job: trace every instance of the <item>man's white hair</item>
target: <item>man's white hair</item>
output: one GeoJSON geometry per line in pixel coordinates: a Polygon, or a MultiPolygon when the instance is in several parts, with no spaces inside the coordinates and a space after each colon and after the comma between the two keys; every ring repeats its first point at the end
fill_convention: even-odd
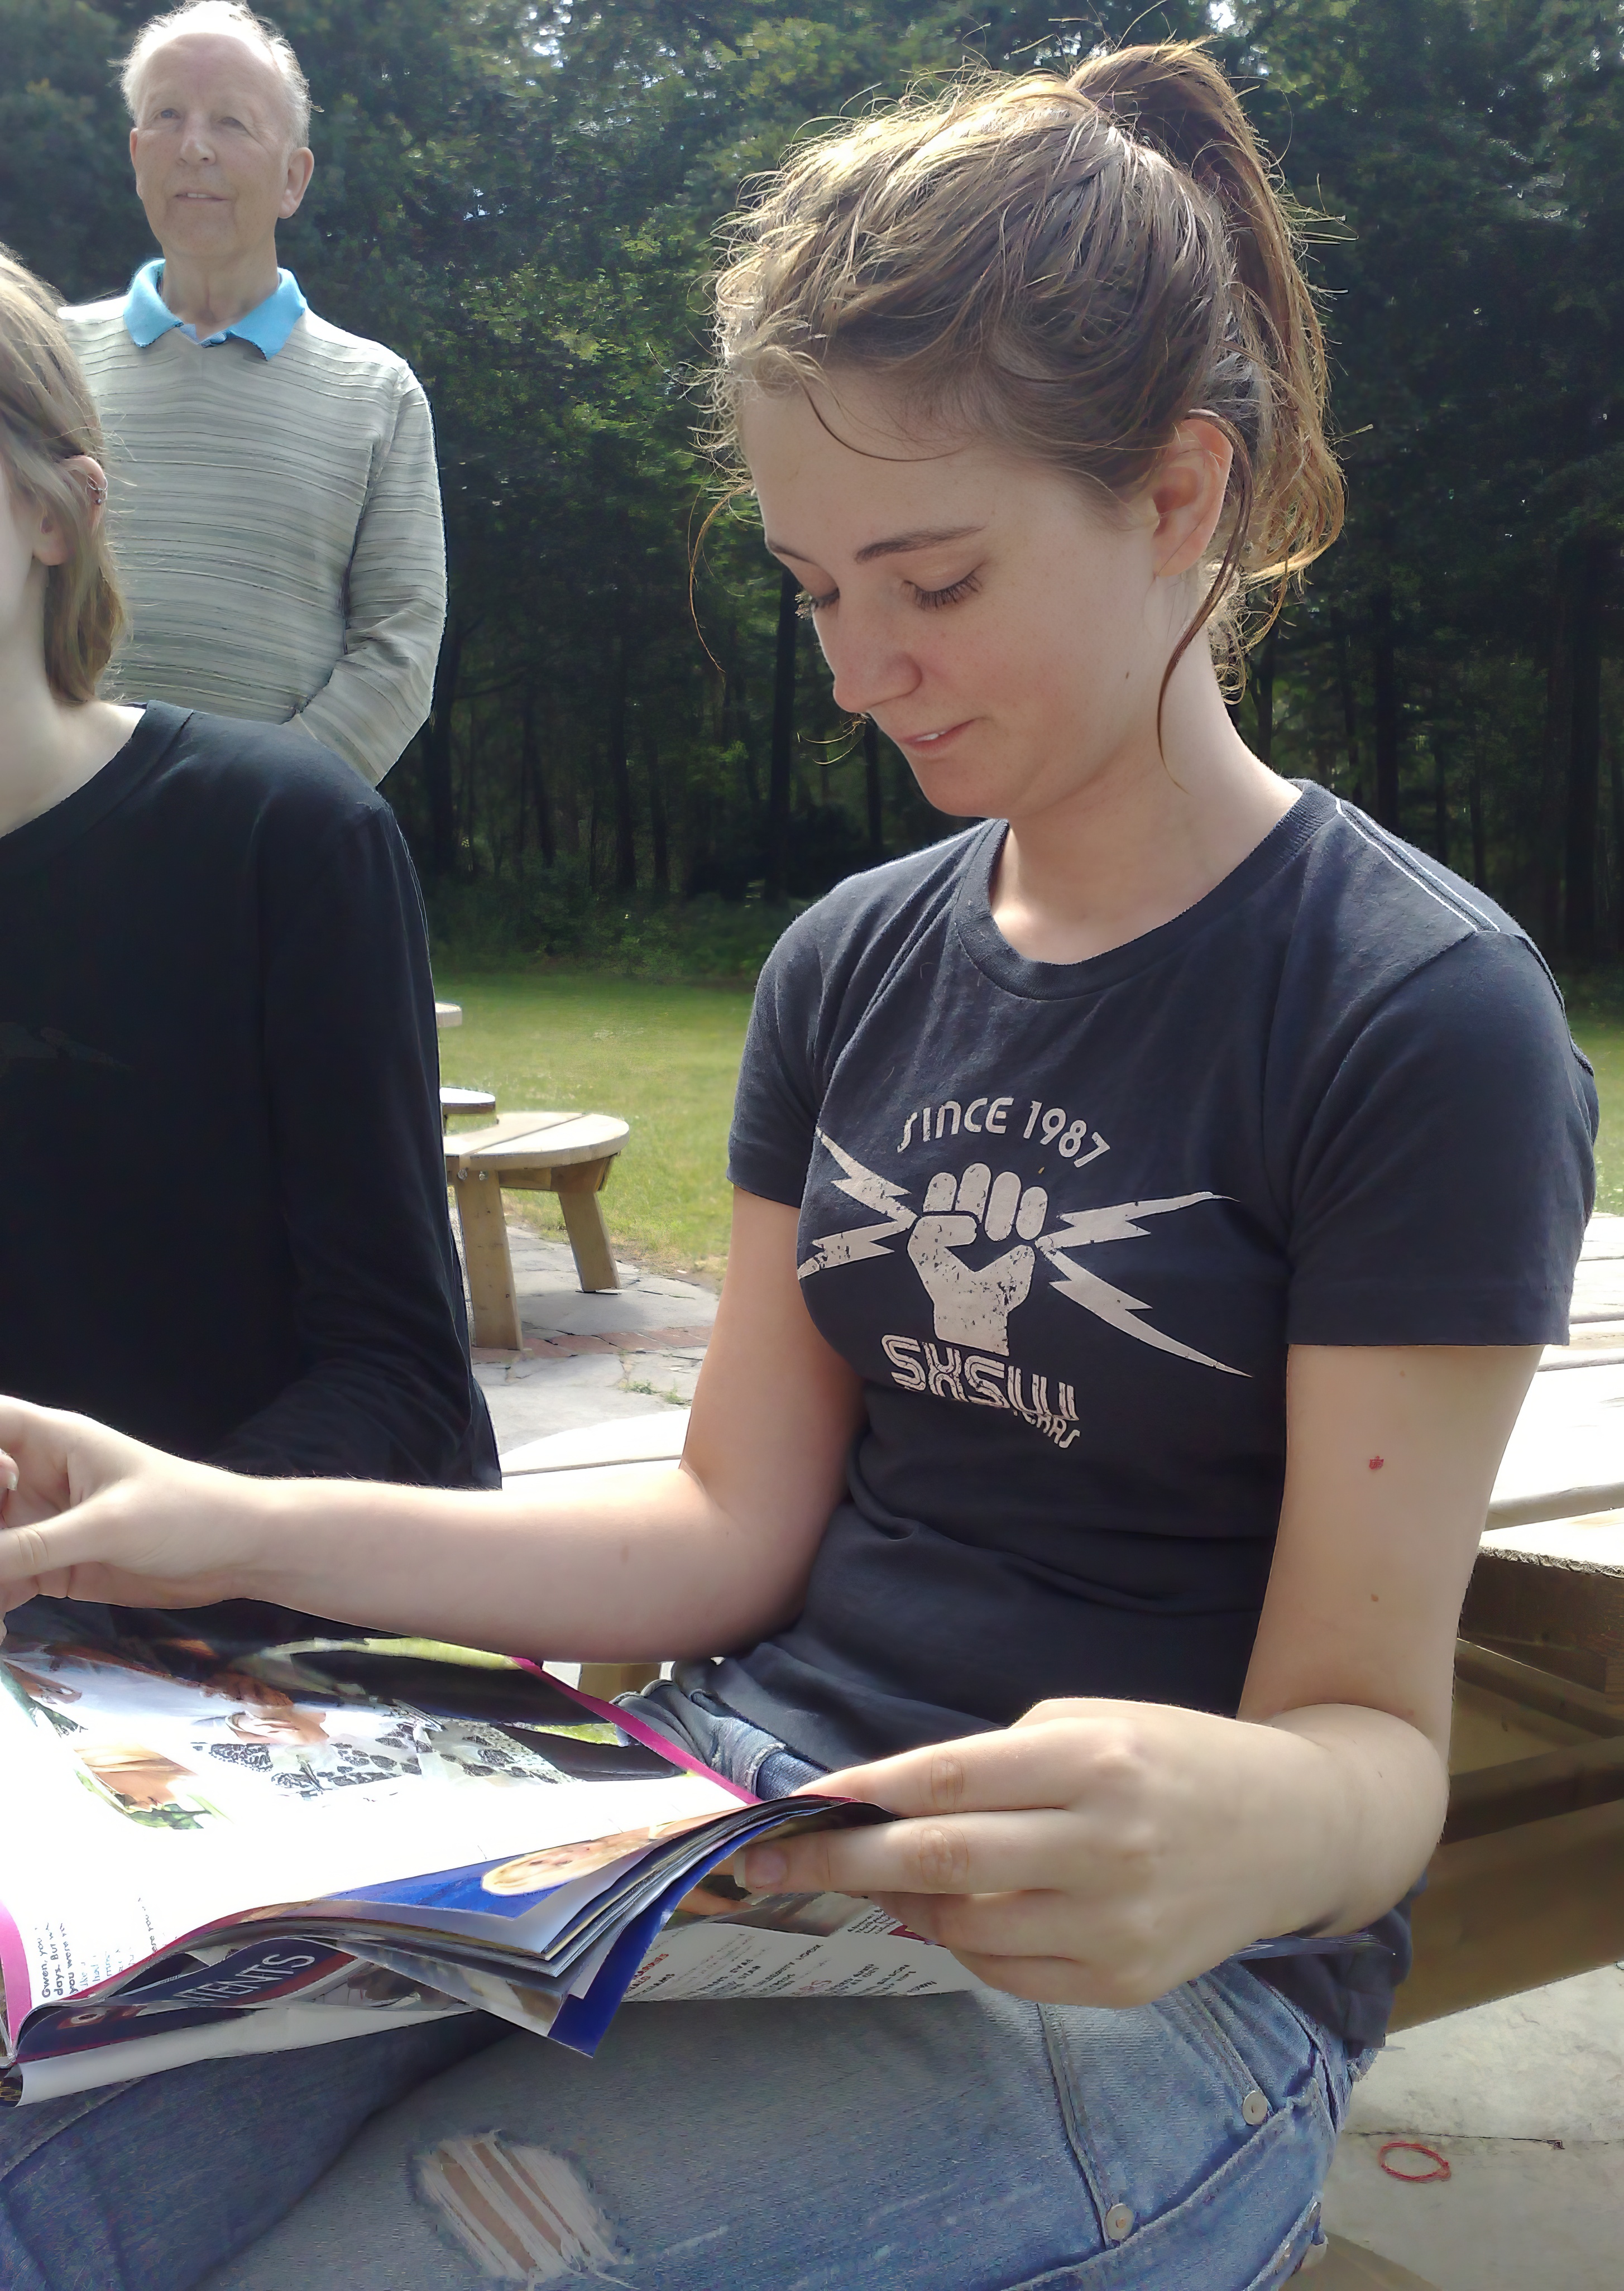
{"type": "Polygon", "coordinates": [[[122,68],[121,87],[131,118],[137,120],[141,81],[156,50],[181,35],[218,34],[239,38],[259,48],[277,69],[285,93],[291,149],[308,143],[311,107],[310,86],[292,45],[276,28],[239,0],[183,0],[183,4],[147,22],[139,32],[122,68]]]}

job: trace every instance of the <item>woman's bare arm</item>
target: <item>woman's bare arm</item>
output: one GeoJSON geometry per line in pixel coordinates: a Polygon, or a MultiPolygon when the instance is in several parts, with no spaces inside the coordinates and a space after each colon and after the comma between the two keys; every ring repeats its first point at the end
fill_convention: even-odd
{"type": "Polygon", "coordinates": [[[758,1636],[795,1613],[824,1525],[842,1489],[845,1455],[861,1411],[858,1379],[817,1333],[807,1313],[795,1270],[796,1212],[786,1206],[736,1194],[729,1267],[680,1465],[558,1474],[499,1496],[342,1483],[245,1479],[178,1461],[68,1415],[0,1402],[0,1443],[16,1461],[20,1483],[6,1502],[0,1547],[0,1597],[10,1607],[35,1594],[181,1606],[248,1595],[348,1620],[499,1650],[567,1659],[629,1659],[712,1652],[758,1636]]]}
{"type": "Polygon", "coordinates": [[[1167,1705],[1074,1699],[1041,1703],[1010,1729],[922,1749],[832,1777],[825,1787],[880,1804],[904,1818],[886,1828],[816,1835],[751,1853],[747,1882],[764,1890],[824,1888],[876,1895],[912,1926],[942,1940],[989,1983],[1035,1999],[1123,2005],[1156,1996],[1257,1939],[1296,1931],[1350,1932],[1394,1905],[1423,1867],[1443,1824],[1455,1626],[1499,1459],[1538,1358],[1533,1349],[1297,1349],[1289,1366],[1289,1463],[1276,1555],[1238,1719],[1167,1705]]]}

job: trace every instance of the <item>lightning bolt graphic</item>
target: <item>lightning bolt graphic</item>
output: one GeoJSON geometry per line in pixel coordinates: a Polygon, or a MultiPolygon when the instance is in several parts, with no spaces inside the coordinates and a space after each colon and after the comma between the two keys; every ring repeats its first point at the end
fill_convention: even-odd
{"type": "Polygon", "coordinates": [[[1057,1229],[1038,1239],[1034,1246],[1064,1277],[1054,1283],[1055,1290],[1112,1326],[1155,1348],[1231,1375],[1246,1374],[1179,1342],[1134,1316],[1154,1308],[1073,1262],[1065,1251],[1103,1242],[1145,1236],[1145,1227],[1135,1220],[1173,1211],[1220,1197],[1209,1191],[1186,1196],[1116,1205],[1089,1211],[1063,1213],[1057,1229]]]}
{"type": "Polygon", "coordinates": [[[836,1182],[836,1189],[888,1220],[825,1237],[817,1242],[811,1255],[798,1268],[798,1277],[804,1280],[816,1272],[889,1254],[888,1242],[915,1224],[917,1213],[906,1207],[904,1189],[863,1166],[819,1129],[817,1138],[847,1174],[836,1182]]]}

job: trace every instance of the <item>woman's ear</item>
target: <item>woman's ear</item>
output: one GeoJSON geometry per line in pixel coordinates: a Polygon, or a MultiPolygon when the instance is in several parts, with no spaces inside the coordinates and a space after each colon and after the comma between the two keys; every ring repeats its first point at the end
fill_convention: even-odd
{"type": "MultiPolygon", "coordinates": [[[[89,529],[93,533],[100,526],[108,500],[109,482],[105,470],[94,457],[82,454],[67,460],[60,466],[83,491],[87,501],[89,529]]],[[[74,540],[60,520],[47,509],[40,510],[32,554],[47,567],[61,563],[70,555],[74,540]]]]}
{"type": "Polygon", "coordinates": [[[1234,451],[1231,442],[1216,423],[1194,415],[1180,424],[1157,467],[1147,494],[1157,519],[1152,542],[1157,577],[1175,578],[1198,566],[1209,552],[1225,507],[1234,451]]]}

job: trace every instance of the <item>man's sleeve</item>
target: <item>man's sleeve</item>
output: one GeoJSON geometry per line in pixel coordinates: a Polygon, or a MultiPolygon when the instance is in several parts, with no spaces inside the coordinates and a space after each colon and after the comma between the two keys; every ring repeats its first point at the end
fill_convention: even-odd
{"type": "Polygon", "coordinates": [[[346,1476],[438,1485],[494,1485],[498,1478],[487,1414],[469,1366],[462,1283],[448,1220],[438,1092],[438,1051],[425,928],[414,872],[394,819],[381,804],[342,823],[318,856],[289,912],[274,920],[265,973],[265,1053],[302,1372],[268,1405],[236,1428],[209,1460],[242,1473],[346,1476]]]}
{"type": "Polygon", "coordinates": [[[395,420],[362,513],[347,583],[345,651],[327,683],[293,719],[324,745],[343,757],[369,784],[375,785],[390,768],[428,716],[446,612],[446,590],[443,525],[431,418],[422,386],[407,373],[397,403],[395,420]]]}

